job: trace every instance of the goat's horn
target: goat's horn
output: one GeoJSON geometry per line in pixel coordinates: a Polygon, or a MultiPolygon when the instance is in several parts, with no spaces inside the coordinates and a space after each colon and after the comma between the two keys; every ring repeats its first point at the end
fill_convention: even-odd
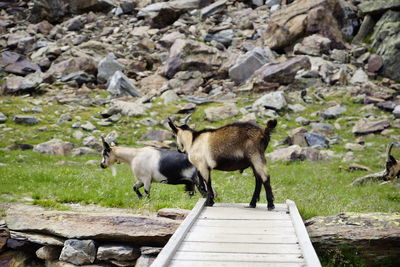
{"type": "Polygon", "coordinates": [[[192,114],[187,115],[183,120],[183,123],[184,125],[187,124],[187,123],[190,119],[192,114]]]}

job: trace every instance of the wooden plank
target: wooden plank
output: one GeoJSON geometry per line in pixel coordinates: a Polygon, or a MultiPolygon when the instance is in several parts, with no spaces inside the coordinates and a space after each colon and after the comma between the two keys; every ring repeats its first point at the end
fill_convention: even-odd
{"type": "MultiPolygon", "coordinates": [[[[215,203],[213,207],[234,207],[245,208],[249,210],[255,210],[253,209],[255,208],[248,208],[249,204],[247,203],[215,203]]],[[[288,207],[287,204],[275,203],[275,208],[273,211],[283,212],[287,212],[288,211],[288,207]]],[[[258,209],[266,211],[268,210],[267,205],[266,203],[258,203],[256,209],[258,209]]]]}
{"type": "Polygon", "coordinates": [[[274,263],[246,262],[238,262],[233,260],[228,262],[208,261],[201,262],[197,261],[172,260],[171,263],[170,267],[303,267],[306,265],[303,263],[274,263]]]}
{"type": "Polygon", "coordinates": [[[267,227],[261,227],[253,228],[250,223],[247,227],[212,227],[193,225],[190,231],[191,232],[203,233],[207,234],[208,233],[215,234],[219,233],[228,234],[242,234],[257,235],[261,234],[282,235],[280,234],[287,235],[292,235],[291,234],[295,235],[295,231],[293,227],[291,228],[286,227],[282,228],[277,227],[273,228],[267,227]]]}
{"type": "Polygon", "coordinates": [[[286,219],[290,220],[290,215],[285,212],[280,212],[270,211],[259,209],[251,209],[236,207],[206,207],[200,215],[199,218],[202,219],[239,219],[244,220],[242,219],[261,220],[282,220],[286,219]]]}
{"type": "Polygon", "coordinates": [[[205,252],[207,253],[201,252],[178,252],[174,255],[173,260],[179,260],[202,261],[223,261],[223,262],[235,260],[235,261],[248,262],[257,262],[272,263],[287,262],[300,263],[305,262],[301,255],[297,254],[278,254],[280,255],[272,254],[256,254],[234,253],[213,253],[205,252]]]}
{"type": "Polygon", "coordinates": [[[202,198],[203,199],[199,199],[197,203],[186,218],[181,224],[164,247],[151,266],[154,267],[161,267],[168,266],[169,262],[179,246],[183,240],[186,234],[190,229],[193,224],[200,214],[205,204],[206,199],[202,198]]]}
{"type": "Polygon", "coordinates": [[[293,228],[293,224],[291,219],[289,218],[282,220],[265,220],[233,219],[223,219],[217,220],[201,219],[199,218],[193,226],[216,227],[235,227],[240,228],[245,227],[258,228],[262,228],[266,227],[271,228],[277,228],[275,227],[281,228],[285,227],[286,228],[293,228]]]}
{"type": "Polygon", "coordinates": [[[296,244],[298,241],[296,234],[290,235],[242,235],[220,234],[212,234],[208,233],[208,234],[203,233],[189,232],[186,236],[185,241],[200,242],[211,242],[234,243],[258,243],[281,244],[296,244]]]}
{"type": "Polygon", "coordinates": [[[184,241],[179,248],[178,251],[217,252],[247,253],[259,253],[282,254],[301,254],[302,252],[298,244],[253,244],[249,245],[248,243],[229,243],[207,242],[194,242],[184,241]]]}
{"type": "Polygon", "coordinates": [[[321,266],[319,259],[313,247],[306,229],[301,217],[296,206],[294,202],[290,200],[286,200],[293,223],[299,242],[301,249],[302,249],[307,266],[317,267],[321,266]]]}

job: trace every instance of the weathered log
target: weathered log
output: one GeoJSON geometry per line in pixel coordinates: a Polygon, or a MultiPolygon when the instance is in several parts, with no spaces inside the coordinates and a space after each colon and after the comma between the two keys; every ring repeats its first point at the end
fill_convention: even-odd
{"type": "Polygon", "coordinates": [[[398,146],[399,145],[398,141],[390,144],[387,150],[387,156],[385,170],[377,173],[371,174],[358,178],[351,183],[351,186],[355,186],[363,184],[370,181],[387,181],[392,180],[396,178],[400,178],[400,160],[396,160],[391,154],[392,149],[394,146],[398,146]]]}
{"type": "Polygon", "coordinates": [[[382,181],[387,181],[387,171],[385,170],[383,171],[371,174],[361,177],[358,178],[351,183],[351,186],[356,186],[364,184],[367,182],[382,181]]]}

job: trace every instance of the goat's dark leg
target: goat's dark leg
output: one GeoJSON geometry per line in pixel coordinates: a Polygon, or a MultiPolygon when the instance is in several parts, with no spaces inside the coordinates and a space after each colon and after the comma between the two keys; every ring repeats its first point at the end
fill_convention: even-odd
{"type": "Polygon", "coordinates": [[[193,196],[195,192],[194,191],[194,183],[191,181],[184,181],[185,187],[185,192],[187,192],[191,198],[193,196]]]}
{"type": "Polygon", "coordinates": [[[258,202],[260,198],[260,194],[262,185],[262,180],[261,178],[255,170],[254,167],[252,167],[255,178],[255,188],[251,201],[249,205],[249,208],[255,208],[256,206],[257,200],[258,202]]]}
{"type": "Polygon", "coordinates": [[[211,178],[210,176],[207,182],[207,199],[205,205],[208,206],[213,206],[214,204],[214,192],[212,188],[211,182],[211,178]]]}
{"type": "Polygon", "coordinates": [[[143,187],[144,184],[142,183],[144,182],[138,181],[134,184],[133,189],[133,190],[137,195],[139,199],[140,199],[144,196],[140,193],[139,188],[143,187]]]}
{"type": "Polygon", "coordinates": [[[151,177],[147,178],[149,179],[145,179],[144,184],[144,190],[147,196],[147,198],[150,198],[150,194],[151,182],[151,177]]]}
{"type": "Polygon", "coordinates": [[[254,173],[257,178],[258,175],[261,179],[264,186],[266,192],[266,196],[268,204],[267,206],[269,211],[275,208],[274,204],[273,203],[274,199],[271,186],[270,183],[270,177],[271,176],[266,173],[266,160],[263,153],[261,153],[257,156],[250,161],[252,161],[252,165],[254,169],[254,173]]]}
{"type": "Polygon", "coordinates": [[[268,205],[267,204],[268,210],[273,210],[275,207],[273,203],[274,199],[273,192],[272,194],[272,189],[270,183],[270,175],[267,175],[267,177],[266,181],[263,182],[266,193],[266,194],[268,205]]]}

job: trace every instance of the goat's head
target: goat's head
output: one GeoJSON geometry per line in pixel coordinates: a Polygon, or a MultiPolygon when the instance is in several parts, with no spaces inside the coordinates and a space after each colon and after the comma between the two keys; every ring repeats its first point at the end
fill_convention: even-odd
{"type": "Polygon", "coordinates": [[[190,115],[189,115],[183,120],[183,124],[179,126],[175,123],[171,117],[168,117],[168,123],[174,134],[176,136],[177,146],[178,151],[184,153],[188,151],[192,145],[193,137],[193,129],[192,129],[187,125],[187,121],[190,119],[190,115]]]}
{"type": "Polygon", "coordinates": [[[116,156],[114,155],[112,147],[105,141],[104,137],[101,137],[102,141],[103,148],[102,153],[102,158],[101,165],[100,163],[101,168],[105,168],[109,167],[115,163],[116,162],[117,162],[116,156]]]}

